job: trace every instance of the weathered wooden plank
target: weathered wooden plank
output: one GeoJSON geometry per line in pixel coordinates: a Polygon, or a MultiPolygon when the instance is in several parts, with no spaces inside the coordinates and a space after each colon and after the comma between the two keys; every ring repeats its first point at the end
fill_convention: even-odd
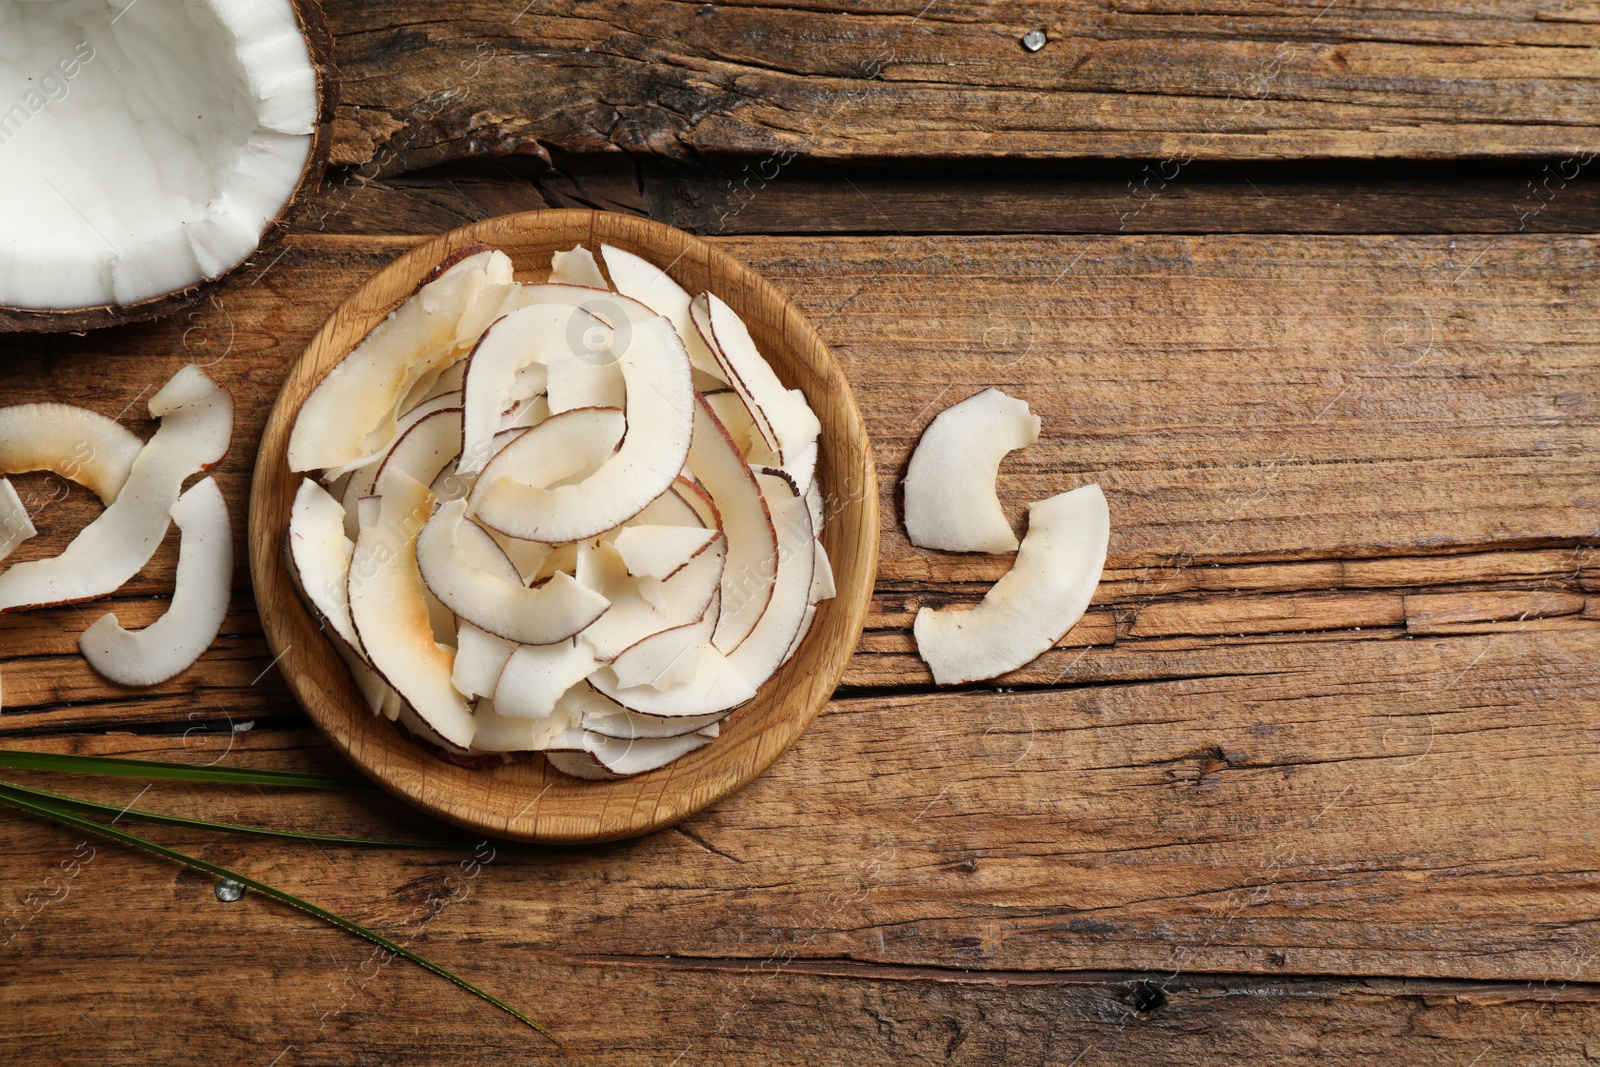
{"type": "Polygon", "coordinates": [[[1401,11],[1317,0],[1248,6],[1181,3],[1153,5],[910,3],[851,9],[788,3],[755,4],[477,3],[409,12],[342,1],[327,5],[344,79],[334,160],[388,174],[472,156],[604,152],[673,159],[725,153],[789,159],[1167,158],[1169,170],[1195,159],[1371,157],[1564,157],[1594,148],[1599,35],[1592,9],[1513,2],[1401,11]],[[1018,41],[1031,30],[1044,29],[1051,43],[1031,54],[1018,41]]]}
{"type": "Polygon", "coordinates": [[[1133,162],[1097,167],[1095,175],[1028,176],[1042,168],[1022,168],[981,180],[906,174],[805,167],[798,162],[781,170],[762,164],[659,167],[602,157],[565,158],[557,168],[519,166],[523,174],[471,164],[423,174],[371,179],[352,172],[333,176],[309,211],[310,227],[326,233],[377,234],[442,232],[496,214],[553,207],[588,207],[641,213],[698,234],[840,234],[1155,233],[1436,234],[1600,231],[1600,182],[1561,179],[1550,163],[1530,162],[1463,177],[1458,168],[1427,167],[1390,180],[1340,180],[1324,162],[1288,169],[1243,165],[1160,180],[1156,165],[1133,162]]]}

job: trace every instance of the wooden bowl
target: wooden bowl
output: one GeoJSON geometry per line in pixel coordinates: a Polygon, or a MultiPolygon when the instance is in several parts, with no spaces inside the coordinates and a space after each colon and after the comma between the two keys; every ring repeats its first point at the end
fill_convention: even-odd
{"type": "Polygon", "coordinates": [[[829,699],[857,645],[873,589],[878,549],[877,478],[865,429],[844,375],[810,324],[774,287],[740,263],[690,234],[638,217],[581,210],[529,212],[494,218],[447,233],[406,253],[361,285],[331,316],[287,377],[265,428],[254,475],[250,520],[250,561],[257,602],[269,643],[289,684],[318,726],[355,765],[389,791],[443,819],[485,834],[525,841],[556,843],[594,842],[634,836],[673,824],[731,794],[764,771],[807,726],[829,699]],[[401,728],[368,712],[340,659],[291,585],[283,553],[293,496],[302,476],[288,471],[286,443],[303,401],[325,374],[443,258],[480,242],[501,249],[513,260],[520,281],[544,281],[553,252],[581,243],[596,252],[604,241],[661,264],[689,292],[710,289],[737,310],[785,385],[803,389],[823,424],[819,476],[827,506],[822,539],[834,566],[838,596],[820,605],[814,624],[794,658],[724,723],[720,738],[657,771],[616,781],[580,781],[555,772],[540,755],[485,770],[458,766],[413,739],[401,728]]]}

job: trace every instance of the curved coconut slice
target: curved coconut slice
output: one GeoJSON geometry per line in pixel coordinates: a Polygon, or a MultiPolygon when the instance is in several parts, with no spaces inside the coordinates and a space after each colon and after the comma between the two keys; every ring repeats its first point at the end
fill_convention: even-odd
{"type": "Polygon", "coordinates": [[[227,450],[232,427],[231,396],[195,365],[182,368],[149,402],[150,413],[161,420],[161,426],[135,459],[125,484],[105,511],[81,531],[60,555],[17,564],[0,575],[0,611],[85,600],[113,593],[146,564],[164,537],[184,479],[219,462],[227,450]]]}
{"type": "Polygon", "coordinates": [[[761,473],[761,487],[771,508],[779,540],[776,578],[769,603],[751,634],[730,654],[724,655],[712,644],[704,645],[692,680],[666,689],[641,686],[622,690],[613,670],[598,671],[589,681],[596,690],[630,710],[644,714],[670,716],[709,714],[727,710],[749,701],[789,654],[805,621],[815,557],[809,517],[803,498],[793,495],[792,485],[784,478],[761,473]]]}
{"type": "Polygon", "coordinates": [[[630,776],[657,769],[709,743],[710,739],[696,733],[670,737],[622,739],[586,732],[583,737],[584,749],[606,770],[615,775],[630,776]]]}
{"type": "Polygon", "coordinates": [[[1019,544],[997,498],[996,485],[1000,461],[1011,451],[1037,442],[1042,420],[1029,412],[1027,404],[991,387],[940,412],[927,426],[911,457],[904,483],[905,524],[909,540],[920,547],[949,551],[1008,553],[1016,551],[1019,544]]]}
{"type": "Polygon", "coordinates": [[[122,487],[144,442],[116,421],[88,409],[57,403],[37,403],[0,408],[0,474],[18,474],[45,469],[91,490],[106,504],[111,504],[122,487]]]}
{"type": "Polygon", "coordinates": [[[626,389],[619,364],[607,356],[602,360],[570,352],[552,355],[547,364],[546,398],[551,412],[556,413],[583,407],[625,407],[626,389]]]}
{"type": "Polygon", "coordinates": [[[782,464],[784,470],[800,489],[802,493],[807,492],[815,482],[815,476],[819,453],[819,441],[813,440],[798,451],[792,459],[782,464]]]}
{"type": "Polygon", "coordinates": [[[0,560],[5,559],[19,545],[37,534],[26,508],[9,479],[0,478],[0,560]]]}
{"type": "Polygon", "coordinates": [[[372,455],[393,439],[400,406],[420,380],[455,361],[461,352],[475,343],[513,285],[511,260],[500,251],[484,248],[452,262],[383,320],[325,376],[303,403],[287,444],[291,471],[334,468],[372,455]]]}
{"type": "Polygon", "coordinates": [[[630,321],[626,339],[618,331],[616,354],[626,386],[626,434],[618,451],[579,483],[546,488],[502,476],[493,482],[476,509],[486,524],[523,539],[556,542],[579,540],[602,533],[626,521],[672,485],[688,456],[696,406],[683,344],[666,319],[629,308],[630,321]]]}
{"type": "Polygon", "coordinates": [[[335,634],[329,637],[330,642],[349,668],[354,684],[373,716],[381,715],[393,721],[396,717],[400,699],[382,678],[372,669],[363,656],[335,634]]]}
{"type": "Polygon", "coordinates": [[[820,423],[801,392],[786,389],[758,350],[741,318],[721,299],[710,293],[702,293],[696,299],[695,322],[723,370],[725,378],[744,402],[769,449],[788,463],[820,436],[820,423]]]}
{"type": "Polygon", "coordinates": [[[382,480],[372,521],[363,523],[353,551],[347,595],[354,627],[374,669],[399,693],[425,723],[449,744],[465,748],[471,745],[475,724],[465,699],[452,685],[454,651],[437,643],[414,550],[418,533],[432,510],[434,499],[428,488],[398,470],[382,480]]]}
{"type": "Polygon", "coordinates": [[[540,588],[523,586],[520,573],[484,530],[466,521],[464,500],[445,503],[423,528],[416,545],[417,559],[423,579],[439,599],[461,618],[497,636],[522,644],[543,645],[565,640],[582,631],[607,611],[609,600],[559,572],[540,588]],[[478,538],[504,565],[504,573],[493,573],[473,558],[484,551],[469,552],[465,546],[478,538]]]}
{"type": "Polygon", "coordinates": [[[139,632],[124,631],[113,612],[99,617],[80,637],[79,646],[90,666],[109,681],[128,686],[151,686],[165,681],[191,666],[211,645],[222,627],[230,597],[232,573],[232,539],[228,513],[221,491],[209,476],[184,493],[171,508],[171,518],[182,532],[173,598],[164,616],[139,632]]]}
{"type": "Polygon", "coordinates": [[[708,547],[719,535],[718,531],[682,525],[627,525],[617,533],[613,542],[630,575],[664,580],[670,578],[708,547]]]}
{"type": "Polygon", "coordinates": [[[491,696],[507,661],[516,647],[515,643],[490,633],[464,620],[458,629],[458,645],[452,673],[452,683],[461,694],[469,699],[491,696]]]}
{"type": "Polygon", "coordinates": [[[720,541],[709,547],[671,579],[661,584],[659,607],[641,593],[614,546],[601,539],[579,543],[575,580],[603,595],[612,607],[583,633],[598,660],[608,663],[628,648],[661,631],[700,620],[717,591],[725,554],[720,541]]]}
{"type": "Polygon", "coordinates": [[[695,369],[719,382],[726,382],[725,373],[694,327],[690,317],[690,295],[660,268],[639,256],[612,246],[602,244],[602,254],[616,291],[639,302],[670,321],[686,347],[691,364],[695,369]]]}
{"type": "Polygon", "coordinates": [[[717,617],[708,611],[701,620],[661,631],[642,639],[617,655],[611,662],[611,669],[621,690],[645,684],[662,687],[690,680],[690,667],[698,664],[698,650],[709,641],[717,617]],[[679,667],[683,674],[674,671],[679,667]]]}
{"type": "Polygon", "coordinates": [[[292,506],[288,535],[290,561],[303,596],[341,639],[359,653],[361,647],[350,618],[348,599],[348,579],[354,545],[346,534],[344,508],[313,479],[305,478],[301,482],[292,506]]]}
{"type": "Polygon", "coordinates": [[[420,740],[453,755],[461,756],[470,755],[473,749],[453,743],[440,733],[399,695],[395,695],[385,706],[384,714],[420,740]]]}
{"type": "Polygon", "coordinates": [[[608,286],[592,253],[580,244],[567,251],[556,251],[552,256],[552,267],[549,279],[551,283],[567,284],[605,290],[608,286]]]}
{"type": "Polygon", "coordinates": [[[825,525],[824,500],[818,483],[814,478],[811,484],[807,489],[805,496],[813,528],[820,537],[825,525]]]}
{"type": "MultiPolygon", "coordinates": [[[[505,415],[521,391],[532,384],[526,379],[519,381],[519,372],[531,366],[546,366],[559,358],[576,359],[574,344],[593,345],[593,357],[610,361],[611,328],[589,313],[569,305],[550,303],[525,306],[495,321],[483,335],[468,358],[464,387],[462,437],[457,471],[464,474],[480,472],[492,456],[491,441],[505,427],[505,415]]],[[[552,403],[549,410],[560,411],[586,404],[558,408],[552,403]]]]}
{"type": "Polygon", "coordinates": [[[1105,559],[1109,535],[1109,515],[1106,500],[1098,485],[1088,485],[1030,505],[1028,529],[1011,570],[988,591],[979,605],[969,610],[919,610],[913,627],[919,654],[929,665],[938,684],[945,685],[990,679],[1020,668],[1054,646],[1082,616],[1096,589],[1105,559]]]}
{"type": "Polygon", "coordinates": [[[588,677],[600,665],[585,637],[548,645],[520,645],[511,654],[496,685],[493,697],[496,709],[503,715],[527,718],[540,718],[550,715],[565,692],[588,677]]]}
{"type": "Polygon", "coordinates": [[[315,187],[326,152],[334,89],[320,90],[326,29],[316,5],[271,2],[133,5],[94,3],[0,4],[0,83],[12,86],[0,126],[7,164],[0,171],[0,201],[8,205],[0,240],[0,323],[50,331],[107,325],[173,309],[199,286],[245,261],[299,193],[315,187]],[[31,316],[5,314],[5,307],[31,310],[31,316]]]}
{"type": "Polygon", "coordinates": [[[757,624],[770,599],[777,567],[778,544],[770,510],[759,483],[702,397],[697,402],[694,438],[688,462],[713,501],[726,535],[728,554],[721,584],[722,608],[713,642],[724,654],[736,649],[757,624]]]}
{"type": "Polygon", "coordinates": [[[562,702],[577,712],[579,725],[582,729],[605,736],[626,739],[678,736],[716,724],[725,717],[725,713],[669,718],[642,715],[629,711],[585,685],[574,687],[562,702]]]}
{"type": "Polygon", "coordinates": [[[517,538],[552,543],[579,538],[528,537],[518,516],[493,509],[484,510],[493,486],[511,482],[521,486],[543,488],[574,476],[597,471],[613,456],[628,427],[624,413],[616,408],[587,408],[555,414],[501,446],[478,477],[468,498],[469,511],[475,511],[486,525],[517,538]]]}

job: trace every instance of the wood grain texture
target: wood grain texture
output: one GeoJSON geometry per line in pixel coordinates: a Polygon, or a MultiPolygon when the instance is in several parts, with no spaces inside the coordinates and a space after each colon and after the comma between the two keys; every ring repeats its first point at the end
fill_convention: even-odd
{"type": "Polygon", "coordinates": [[[904,159],[1099,158],[1187,159],[1563,157],[1595,147],[1600,20],[1588,4],[1504,2],[1387,8],[1375,4],[1162,2],[1109,5],[1094,3],[878,3],[850,9],[807,3],[699,4],[473,2],[448,9],[379,7],[342,0],[327,5],[345,81],[335,161],[386,175],[474,156],[610,153],[675,160],[718,154],[842,160],[904,159]],[[1035,28],[1045,30],[1051,43],[1031,54],[1018,41],[1035,28]]]}
{"type": "Polygon", "coordinates": [[[612,840],[657,830],[722,799],[757,777],[808,725],[833,692],[856,646],[872,593],[878,550],[878,492],[870,445],[848,383],[811,326],[787,299],[748,268],[688,234],[633,216],[569,210],[504,216],[448,233],[411,250],[361,284],[333,314],[289,372],[262,436],[251,489],[250,547],[252,581],[266,634],[289,682],[311,716],[353,763],[398,796],[464,826],[514,840],[569,843],[612,840]],[[558,773],[541,756],[484,769],[447,762],[389,722],[370,715],[343,662],[294,588],[283,553],[292,502],[303,477],[289,472],[288,440],[305,398],[360,341],[441,264],[465,249],[488,244],[510,256],[522,281],[543,281],[549,276],[551,255],[580,244],[594,251],[609,243],[663,266],[690,293],[712,290],[735,310],[786,387],[804,390],[822,424],[818,475],[825,523],[819,535],[833,562],[838,595],[818,607],[812,627],[791,659],[727,719],[716,741],[651,772],[616,781],[586,782],[558,773]]]}
{"type": "MultiPolygon", "coordinates": [[[[674,830],[595,849],[506,850],[469,887],[453,860],[170,837],[404,936],[545,1020],[562,1015],[569,1052],[604,1062],[795,1062],[1071,1062],[1074,1056],[1219,1062],[1579,1062],[1594,1046],[1600,965],[1593,852],[1600,611],[1596,293],[1590,236],[729,238],[711,242],[770,278],[816,326],[854,385],[881,471],[882,566],[865,636],[830,707],[760,780],[674,830]],[[1089,480],[1106,486],[1113,513],[1112,557],[1091,613],[1052,653],[998,685],[936,694],[912,648],[908,625],[920,605],[976,601],[1006,561],[920,552],[903,541],[894,486],[919,431],[942,405],[992,383],[1027,399],[1046,421],[1043,440],[1003,464],[1000,495],[1017,519],[1023,503],[1089,480]]],[[[122,853],[102,852],[80,887],[22,931],[1,997],[24,1060],[168,1062],[198,1054],[288,1062],[431,1061],[464,1048],[489,1061],[558,1056],[425,976],[371,963],[366,947],[253,900],[223,912],[204,881],[122,853]],[[130,927],[152,931],[148,947],[111,936],[130,927]]],[[[240,402],[236,439],[218,480],[241,516],[257,441],[283,375],[345,292],[418,239],[309,235],[239,277],[191,318],[95,336],[10,341],[0,379],[6,403],[53,397],[138,421],[140,399],[185,362],[207,362],[240,402]]],[[[0,617],[6,744],[325,770],[339,757],[306,729],[258,627],[241,570],[224,639],[187,674],[137,697],[100,686],[72,650],[86,620],[73,608],[0,617]]],[[[450,833],[382,796],[187,794],[159,785],[146,806],[359,834],[450,833]]],[[[70,852],[76,837],[0,818],[5,900],[19,902],[70,852]]],[[[170,555],[126,588],[115,610],[155,612],[170,580],[170,555]]],[[[80,492],[45,509],[46,538],[64,538],[94,509],[80,492]]],[[[137,791],[115,781],[83,787],[120,805],[137,791]]]]}

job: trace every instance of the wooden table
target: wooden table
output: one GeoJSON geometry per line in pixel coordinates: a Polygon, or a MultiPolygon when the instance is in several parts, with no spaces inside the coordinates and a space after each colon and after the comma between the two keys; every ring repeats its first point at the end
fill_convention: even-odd
{"type": "MultiPolygon", "coordinates": [[[[847,368],[873,436],[883,486],[884,546],[874,613],[844,687],[812,729],[756,784],[680,827],[632,842],[572,850],[485,845],[482,858],[272,843],[157,828],[150,833],[352,916],[460,971],[549,1024],[560,1047],[414,967],[381,964],[368,945],[255,895],[223,904],[208,878],[23,818],[0,815],[0,892],[10,908],[78,856],[66,893],[13,933],[0,960],[0,1034],[10,1063],[987,1063],[1570,1064],[1600,1058],[1600,399],[1600,178],[1600,8],[1575,0],[1395,6],[1347,2],[1226,3],[764,5],[590,3],[372,5],[330,4],[344,79],[335,172],[285,244],[247,265],[209,303],[161,323],[73,337],[0,339],[0,403],[50,399],[88,405],[148,434],[143,402],[180,365],[201,361],[235,393],[239,422],[220,479],[241,531],[256,439],[285,370],[343,293],[418,237],[503,211],[572,204],[641,213],[712,236],[797,301],[847,368]],[[1056,649],[999,685],[936,692],[908,629],[919,605],[974,601],[1008,564],[915,550],[901,531],[895,486],[919,432],[942,406],[996,384],[1044,415],[1044,438],[1001,470],[1008,507],[1097,480],[1113,508],[1112,556],[1091,612],[1056,649]]],[[[97,605],[0,617],[5,746],[331,771],[340,763],[300,713],[261,637],[241,553],[228,625],[198,666],[149,692],[107,686],[75,651],[97,605]]],[[[115,804],[369,836],[449,833],[376,793],[289,793],[96,779],[71,785],[115,804]]],[[[83,491],[25,478],[43,533],[25,553],[56,552],[93,511],[83,491]]],[[[130,627],[161,614],[176,555],[173,543],[111,605],[130,627]]]]}

